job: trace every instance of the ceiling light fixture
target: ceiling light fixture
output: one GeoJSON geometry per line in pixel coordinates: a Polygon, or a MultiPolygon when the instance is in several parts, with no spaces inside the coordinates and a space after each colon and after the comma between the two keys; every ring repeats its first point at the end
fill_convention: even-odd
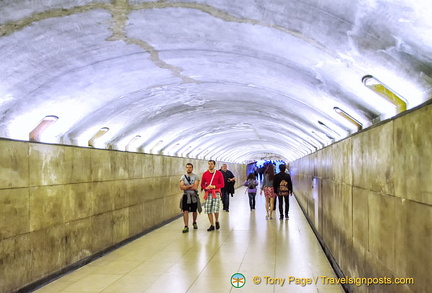
{"type": "Polygon", "coordinates": [[[59,119],[58,116],[52,115],[48,115],[44,117],[40,122],[29,134],[29,140],[32,141],[39,141],[42,134],[48,127],[54,123],[59,119]]]}
{"type": "Polygon", "coordinates": [[[363,126],[361,122],[360,122],[343,110],[338,107],[334,107],[335,112],[337,113],[350,122],[356,126],[358,131],[360,131],[361,130],[363,126]]]}
{"type": "Polygon", "coordinates": [[[95,140],[106,134],[109,130],[109,128],[107,127],[103,127],[88,141],[88,145],[92,147],[94,147],[94,144],[95,140]]]}
{"type": "Polygon", "coordinates": [[[142,137],[139,135],[137,135],[133,137],[125,147],[125,150],[128,151],[130,150],[132,145],[140,138],[142,137]]]}
{"type": "Polygon", "coordinates": [[[397,113],[401,113],[407,109],[407,101],[401,96],[396,93],[377,79],[371,75],[367,75],[362,78],[362,83],[367,87],[382,97],[389,101],[396,106],[397,112],[397,113]]]}
{"type": "Polygon", "coordinates": [[[341,137],[341,135],[331,128],[327,126],[327,125],[320,121],[317,122],[324,128],[334,133],[338,136],[341,137]]]}

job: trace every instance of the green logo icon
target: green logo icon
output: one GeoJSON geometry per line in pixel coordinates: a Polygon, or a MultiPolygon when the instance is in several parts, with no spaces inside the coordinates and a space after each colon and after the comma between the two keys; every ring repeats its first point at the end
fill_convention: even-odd
{"type": "Polygon", "coordinates": [[[246,282],[246,279],[244,275],[240,273],[236,273],[231,276],[231,285],[235,288],[240,288],[244,286],[246,282]]]}

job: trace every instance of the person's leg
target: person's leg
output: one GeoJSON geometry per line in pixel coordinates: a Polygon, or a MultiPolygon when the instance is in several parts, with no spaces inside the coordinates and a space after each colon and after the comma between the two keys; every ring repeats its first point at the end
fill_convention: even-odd
{"type": "Polygon", "coordinates": [[[228,197],[228,193],[224,190],[222,192],[222,198],[223,210],[227,210],[226,202],[227,202],[228,197]]]}
{"type": "Polygon", "coordinates": [[[183,211],[183,214],[184,224],[186,228],[188,225],[188,211],[183,211]]]}
{"type": "Polygon", "coordinates": [[[274,209],[274,204],[275,198],[273,197],[271,198],[270,199],[270,219],[274,218],[272,216],[274,209]]]}
{"type": "Polygon", "coordinates": [[[227,213],[229,210],[230,195],[229,192],[226,192],[226,199],[225,206],[227,213]]]}
{"type": "Polygon", "coordinates": [[[278,196],[279,204],[279,209],[280,219],[283,219],[284,218],[283,207],[283,196],[278,196]]]}
{"type": "Polygon", "coordinates": [[[249,200],[249,204],[251,211],[253,208],[253,193],[248,193],[249,200]]]}
{"type": "Polygon", "coordinates": [[[199,228],[197,226],[196,220],[197,222],[197,214],[199,214],[195,211],[194,213],[193,211],[193,225],[194,229],[195,229],[199,228]]]}
{"type": "Polygon", "coordinates": [[[252,201],[253,203],[253,210],[255,210],[256,200],[256,193],[253,193],[252,201]]]}
{"type": "Polygon", "coordinates": [[[215,225],[216,229],[220,229],[219,218],[219,214],[218,212],[214,214],[215,218],[215,225]]]}
{"type": "Polygon", "coordinates": [[[289,196],[285,196],[285,218],[288,218],[289,210],[289,196]]]}
{"type": "Polygon", "coordinates": [[[266,196],[265,199],[265,204],[266,218],[269,218],[270,215],[269,214],[270,198],[266,196]]]}
{"type": "Polygon", "coordinates": [[[213,215],[212,213],[209,213],[208,216],[209,221],[211,226],[214,226],[214,222],[213,215]]]}

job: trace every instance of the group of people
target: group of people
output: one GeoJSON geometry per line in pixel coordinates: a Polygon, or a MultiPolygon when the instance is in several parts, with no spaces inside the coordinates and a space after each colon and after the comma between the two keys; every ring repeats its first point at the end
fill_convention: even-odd
{"type": "MultiPolygon", "coordinates": [[[[208,160],[208,170],[202,174],[201,181],[197,175],[193,173],[193,165],[190,163],[186,164],[186,174],[181,176],[180,181],[180,188],[184,193],[180,205],[183,212],[184,226],[182,232],[185,233],[189,232],[189,213],[192,212],[193,216],[192,224],[194,229],[198,229],[197,222],[197,215],[204,207],[204,211],[208,216],[210,226],[207,231],[220,230],[219,215],[220,207],[222,202],[224,211],[229,212],[229,199],[234,193],[234,186],[236,178],[232,172],[228,170],[228,166],[224,163],[220,170],[216,170],[216,162],[213,160],[208,160]],[[203,197],[205,201],[202,206],[200,200],[198,193],[199,188],[205,192],[203,197]]],[[[290,175],[286,171],[286,164],[279,165],[280,172],[275,175],[274,164],[268,164],[263,175],[263,180],[260,191],[260,195],[265,194],[265,201],[266,219],[272,219],[275,208],[275,199],[278,198],[279,202],[279,211],[281,220],[289,218],[289,196],[292,195],[292,183],[290,175]]],[[[247,187],[250,210],[255,211],[257,188],[259,184],[254,173],[250,173],[243,185],[247,187]]]]}
{"type": "Polygon", "coordinates": [[[197,213],[202,210],[200,199],[198,193],[199,188],[205,192],[204,197],[205,201],[203,205],[204,211],[208,216],[210,226],[206,231],[212,231],[220,229],[219,216],[221,201],[223,202],[223,209],[227,212],[229,212],[229,197],[234,195],[234,186],[236,178],[232,172],[228,170],[228,166],[224,163],[220,170],[215,170],[216,162],[213,160],[208,160],[208,170],[202,174],[201,182],[197,175],[193,173],[193,165],[190,163],[186,164],[186,174],[181,176],[180,181],[180,189],[184,191],[181,201],[181,208],[183,212],[184,226],[182,232],[185,233],[189,232],[189,212],[192,212],[193,216],[193,220],[192,224],[194,229],[198,229],[197,222],[197,213]]]}
{"type": "MultiPolygon", "coordinates": [[[[284,164],[279,165],[280,173],[275,174],[273,164],[268,164],[264,173],[264,176],[260,191],[260,195],[262,195],[264,191],[265,200],[266,219],[272,219],[275,208],[275,199],[278,198],[279,204],[280,219],[289,219],[289,196],[292,195],[292,183],[290,175],[286,171],[286,165],[284,164]]],[[[255,199],[257,191],[258,182],[254,173],[250,173],[243,185],[247,187],[247,190],[249,199],[249,203],[251,211],[255,211],[255,199]]]]}

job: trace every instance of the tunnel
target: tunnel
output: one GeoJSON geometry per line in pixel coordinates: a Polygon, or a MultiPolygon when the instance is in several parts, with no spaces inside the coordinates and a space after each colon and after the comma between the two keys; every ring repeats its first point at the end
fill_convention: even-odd
{"type": "MultiPolygon", "coordinates": [[[[396,1],[380,0],[356,1],[294,0],[0,0],[0,292],[28,292],[162,227],[181,217],[178,202],[181,195],[178,184],[187,163],[193,163],[195,174],[205,173],[209,160],[215,160],[219,168],[225,162],[236,176],[236,189],[240,194],[247,176],[257,162],[271,161],[284,162],[292,179],[294,195],[291,199],[305,219],[339,280],[362,277],[368,280],[410,278],[416,282],[399,284],[342,284],[344,292],[427,292],[432,286],[432,185],[431,181],[432,111],[432,2],[405,0],[396,1]]],[[[325,292],[326,286],[312,292],[325,292]]]]}

